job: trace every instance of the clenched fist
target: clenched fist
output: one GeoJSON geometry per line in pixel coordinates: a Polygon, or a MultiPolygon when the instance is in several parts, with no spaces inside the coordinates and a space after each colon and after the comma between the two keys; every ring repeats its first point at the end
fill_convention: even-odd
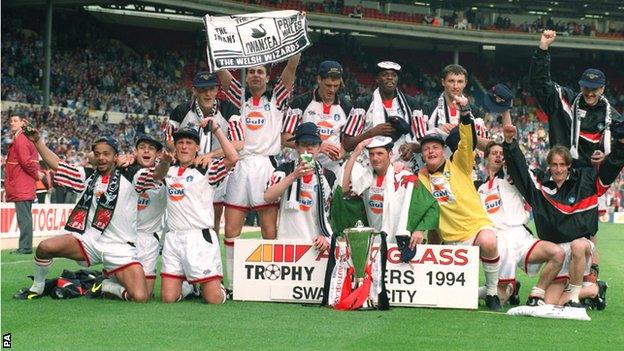
{"type": "Polygon", "coordinates": [[[556,35],[556,31],[550,30],[544,30],[541,36],[539,47],[543,50],[548,50],[549,46],[555,41],[556,35]]]}

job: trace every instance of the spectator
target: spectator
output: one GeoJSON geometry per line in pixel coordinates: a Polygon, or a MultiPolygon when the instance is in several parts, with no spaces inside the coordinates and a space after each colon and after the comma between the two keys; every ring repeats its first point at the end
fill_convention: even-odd
{"type": "Polygon", "coordinates": [[[20,232],[19,243],[19,248],[11,253],[20,254],[32,254],[33,231],[32,212],[32,203],[35,198],[35,182],[43,178],[44,174],[40,170],[38,160],[38,154],[33,144],[26,137],[23,133],[23,128],[28,122],[26,119],[18,115],[14,115],[10,117],[10,130],[13,137],[12,141],[9,147],[6,163],[6,177],[5,181],[6,197],[6,201],[15,203],[16,215],[20,232]]]}

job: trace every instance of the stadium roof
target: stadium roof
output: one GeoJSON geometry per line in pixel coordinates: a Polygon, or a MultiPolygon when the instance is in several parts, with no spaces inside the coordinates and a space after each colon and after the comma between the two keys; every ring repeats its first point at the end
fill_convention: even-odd
{"type": "MultiPolygon", "coordinates": [[[[89,11],[100,21],[117,24],[180,30],[196,30],[201,28],[202,18],[206,13],[227,15],[263,11],[268,8],[232,1],[210,0],[173,0],[115,1],[93,0],[89,1],[67,0],[54,0],[54,6],[74,6],[79,5],[89,11]]],[[[441,42],[470,43],[484,45],[508,45],[535,46],[536,34],[510,32],[472,31],[458,31],[451,28],[442,28],[416,24],[368,19],[354,19],[343,16],[330,15],[308,12],[309,26],[312,28],[355,33],[378,36],[380,35],[424,39],[434,39],[441,42]]],[[[523,8],[526,10],[545,3],[561,4],[565,1],[522,1],[516,0],[480,1],[434,1],[416,3],[433,7],[444,4],[444,8],[464,8],[471,5],[475,7],[484,6],[493,9],[499,7],[504,14],[523,8]]],[[[591,50],[624,51],[624,41],[578,36],[560,37],[555,45],[559,47],[591,50]]],[[[45,0],[5,0],[4,5],[43,5],[45,0]]],[[[616,6],[614,1],[593,1],[613,9],[624,8],[622,4],[616,6]]],[[[566,1],[567,2],[583,5],[584,1],[566,1]]],[[[592,4],[592,9],[598,8],[592,4]]]]}

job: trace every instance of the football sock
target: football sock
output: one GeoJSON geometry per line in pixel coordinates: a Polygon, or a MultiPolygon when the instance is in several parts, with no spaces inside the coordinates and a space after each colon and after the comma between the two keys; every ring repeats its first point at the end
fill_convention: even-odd
{"type": "Polygon", "coordinates": [[[478,288],[478,298],[482,300],[485,299],[487,290],[485,286],[482,286],[478,288]]]}
{"type": "Polygon", "coordinates": [[[122,299],[123,300],[128,300],[128,295],[126,289],[121,285],[108,279],[104,279],[102,282],[102,292],[105,292],[116,296],[122,299]]]}
{"type": "Polygon", "coordinates": [[[486,286],[487,291],[487,295],[497,295],[497,290],[498,280],[500,265],[500,256],[491,259],[482,257],[481,258],[482,263],[485,274],[486,286]]]}
{"type": "Polygon", "coordinates": [[[545,290],[537,287],[538,286],[534,286],[531,291],[529,295],[529,297],[538,297],[543,299],[545,294],[545,290]]]}
{"type": "Polygon", "coordinates": [[[226,271],[228,280],[227,287],[228,289],[232,290],[233,286],[233,273],[234,251],[234,243],[235,239],[239,238],[239,236],[232,238],[224,238],[224,242],[226,257],[226,271]]]}
{"type": "Polygon", "coordinates": [[[34,258],[35,267],[33,283],[29,291],[35,292],[40,295],[43,293],[45,285],[45,280],[48,273],[52,265],[53,261],[52,259],[41,259],[36,256],[34,258]]]}
{"type": "Polygon", "coordinates": [[[580,285],[567,284],[570,292],[570,301],[578,303],[579,301],[579,294],[582,286],[580,285]]]}

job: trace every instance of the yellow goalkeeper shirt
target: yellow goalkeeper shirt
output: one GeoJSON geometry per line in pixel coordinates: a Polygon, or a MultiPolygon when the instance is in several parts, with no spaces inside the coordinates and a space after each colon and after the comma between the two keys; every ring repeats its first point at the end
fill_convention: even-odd
{"type": "Polygon", "coordinates": [[[472,178],[472,170],[474,162],[473,144],[476,142],[472,130],[474,124],[459,124],[460,140],[457,149],[454,153],[452,159],[446,161],[443,168],[431,174],[424,169],[419,174],[419,178],[439,203],[440,209],[439,233],[445,242],[453,242],[464,241],[476,235],[480,229],[493,226],[482,205],[478,194],[474,186],[472,178]]]}

